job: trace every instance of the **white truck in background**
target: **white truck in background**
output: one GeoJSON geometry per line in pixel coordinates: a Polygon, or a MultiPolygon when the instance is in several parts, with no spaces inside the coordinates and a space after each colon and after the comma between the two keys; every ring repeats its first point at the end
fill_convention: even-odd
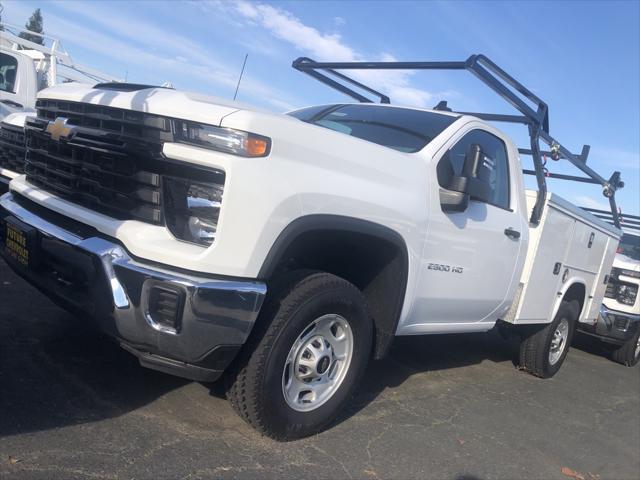
{"type": "Polygon", "coordinates": [[[351,397],[370,358],[384,356],[395,336],[486,331],[498,326],[521,339],[519,367],[539,377],[552,377],[561,367],[578,324],[595,325],[621,231],[546,190],[542,154],[570,161],[603,189],[615,213],[615,191],[623,186],[617,171],[608,181],[586,166],[586,153],[573,155],[548,134],[548,106],[484,56],[476,54],[463,62],[320,63],[301,57],[293,66],[362,102],[312,106],[280,115],[197,94],[135,84],[61,85],[40,91],[34,117],[28,119],[25,173],[10,181],[10,192],[0,198],[0,248],[4,258],[15,271],[63,307],[92,318],[147,367],[201,381],[216,381],[226,370],[229,400],[242,418],[263,434],[282,440],[310,435],[328,427],[351,397]],[[336,70],[361,68],[467,69],[516,107],[522,116],[451,112],[443,101],[433,110],[386,105],[390,99],[336,70]],[[513,121],[529,126],[531,150],[520,149],[489,121],[513,121]],[[538,192],[525,192],[520,153],[533,155],[538,192]],[[381,98],[378,105],[344,83],[381,98]],[[537,106],[536,110],[503,85],[510,85],[537,106]],[[540,152],[540,140],[550,145],[550,152],[540,152]]]}
{"type": "Polygon", "coordinates": [[[75,63],[57,38],[31,31],[27,32],[43,39],[45,46],[17,36],[14,31],[24,31],[21,27],[5,23],[0,23],[3,28],[0,32],[0,192],[6,193],[9,181],[24,172],[24,124],[27,116],[34,115],[37,93],[44,88],[68,82],[76,82],[93,84],[101,82],[120,81],[117,78],[75,63]]]}
{"type": "MultiPolygon", "coordinates": [[[[632,367],[640,363],[640,216],[621,213],[620,217],[623,234],[610,272],[604,297],[597,323],[593,325],[581,324],[579,330],[583,333],[598,338],[606,344],[612,359],[621,364],[632,367]]],[[[592,208],[585,208],[588,212],[609,223],[613,223],[610,212],[592,208]]]]}
{"type": "Polygon", "coordinates": [[[601,334],[603,339],[612,345],[611,355],[613,360],[627,366],[635,366],[640,360],[640,236],[625,233],[621,240],[620,247],[614,261],[601,311],[598,327],[605,325],[605,329],[596,328],[595,333],[601,334]]]}

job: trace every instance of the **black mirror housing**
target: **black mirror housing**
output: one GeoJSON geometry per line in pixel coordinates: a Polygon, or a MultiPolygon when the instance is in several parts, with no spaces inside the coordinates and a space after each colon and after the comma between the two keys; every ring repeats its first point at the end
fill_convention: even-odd
{"type": "Polygon", "coordinates": [[[442,211],[446,213],[461,212],[465,211],[468,207],[470,198],[469,194],[440,188],[439,197],[440,195],[440,202],[442,211]]]}
{"type": "Polygon", "coordinates": [[[491,189],[489,181],[493,167],[493,162],[483,154],[481,147],[477,144],[472,144],[467,152],[461,176],[454,175],[451,180],[449,189],[454,191],[468,194],[471,197],[483,201],[489,201],[491,198],[491,189]]]}

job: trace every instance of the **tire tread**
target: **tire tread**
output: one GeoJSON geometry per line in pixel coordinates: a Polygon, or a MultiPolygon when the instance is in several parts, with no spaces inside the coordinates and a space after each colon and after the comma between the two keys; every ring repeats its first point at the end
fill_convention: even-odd
{"type": "MultiPolygon", "coordinates": [[[[347,288],[351,289],[364,304],[364,298],[357,288],[342,278],[323,272],[297,271],[283,276],[271,287],[272,291],[261,312],[247,343],[234,363],[228,377],[227,397],[234,409],[245,422],[262,434],[280,440],[298,437],[295,433],[285,436],[274,430],[264,421],[268,413],[261,410],[259,391],[268,354],[291,315],[304,304],[305,299],[312,298],[314,294],[347,288]]],[[[330,418],[324,423],[327,425],[333,422],[334,418],[330,418]]]]}
{"type": "MultiPolygon", "coordinates": [[[[521,341],[519,357],[519,368],[524,371],[540,378],[548,378],[557,372],[550,372],[547,365],[547,356],[548,358],[547,346],[562,315],[566,311],[570,318],[570,331],[568,342],[570,345],[575,327],[575,323],[579,314],[579,303],[574,300],[572,301],[562,301],[555,318],[552,322],[544,326],[528,326],[524,333],[525,338],[521,341]]],[[[567,351],[563,354],[566,358],[567,351]]],[[[559,361],[562,363],[564,358],[559,361]]],[[[565,348],[569,349],[569,345],[565,348]]]]}
{"type": "Polygon", "coordinates": [[[611,351],[611,359],[616,362],[629,367],[635,366],[638,362],[639,359],[634,357],[636,344],[640,335],[640,330],[629,340],[622,345],[616,348],[611,351]]]}

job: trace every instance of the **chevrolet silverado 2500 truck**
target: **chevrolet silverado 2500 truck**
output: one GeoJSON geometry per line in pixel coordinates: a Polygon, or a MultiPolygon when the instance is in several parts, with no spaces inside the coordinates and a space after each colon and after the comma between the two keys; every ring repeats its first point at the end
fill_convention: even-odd
{"type": "MultiPolygon", "coordinates": [[[[27,120],[25,175],[12,179],[9,192],[0,198],[0,247],[7,262],[20,275],[64,307],[96,322],[145,366],[200,381],[214,381],[227,371],[229,399],[242,418],[261,432],[279,440],[309,435],[329,426],[352,395],[370,357],[382,358],[394,336],[488,331],[498,323],[521,338],[520,368],[540,377],[553,377],[563,362],[577,324],[595,324],[621,231],[546,190],[538,140],[549,143],[549,154],[572,162],[603,188],[613,207],[615,190],[623,185],[616,172],[608,182],[586,165],[586,155],[576,157],[548,135],[547,106],[517,82],[517,89],[536,101],[537,112],[513,100],[522,117],[451,112],[443,101],[433,110],[368,103],[361,94],[341,84],[339,89],[361,101],[308,107],[281,116],[217,98],[142,85],[109,83],[92,86],[62,85],[40,91],[36,116],[27,120]],[[513,120],[529,125],[539,191],[525,192],[518,147],[485,120],[513,120]]],[[[327,72],[372,94],[376,91],[336,71],[341,67],[407,68],[406,64],[320,64],[301,58],[294,65],[321,78],[327,72]]],[[[472,71],[490,86],[501,81],[516,82],[484,56],[474,56],[465,62],[445,62],[472,71]]]]}
{"type": "Polygon", "coordinates": [[[43,39],[47,45],[42,45],[22,38],[11,31],[17,28],[24,29],[5,23],[0,23],[0,98],[0,194],[7,191],[9,181],[24,172],[24,123],[27,116],[34,115],[37,93],[45,87],[71,81],[94,84],[100,81],[117,81],[115,78],[80,65],[76,64],[61,44],[60,40],[37,32],[27,31],[43,39]]]}

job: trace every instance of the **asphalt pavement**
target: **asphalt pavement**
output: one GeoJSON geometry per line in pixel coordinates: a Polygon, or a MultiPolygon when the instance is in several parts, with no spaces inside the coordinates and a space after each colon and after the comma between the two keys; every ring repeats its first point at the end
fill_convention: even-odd
{"type": "Polygon", "coordinates": [[[90,319],[76,318],[58,308],[16,276],[0,260],[0,478],[175,479],[223,478],[332,479],[559,479],[640,479],[640,367],[627,368],[609,361],[598,343],[579,337],[559,374],[551,380],[541,380],[517,371],[513,363],[518,347],[492,334],[398,338],[388,359],[371,364],[358,396],[333,428],[312,438],[281,444],[255,433],[238,418],[226,401],[221,386],[195,383],[142,368],[136,359],[90,327],[90,319]]]}

